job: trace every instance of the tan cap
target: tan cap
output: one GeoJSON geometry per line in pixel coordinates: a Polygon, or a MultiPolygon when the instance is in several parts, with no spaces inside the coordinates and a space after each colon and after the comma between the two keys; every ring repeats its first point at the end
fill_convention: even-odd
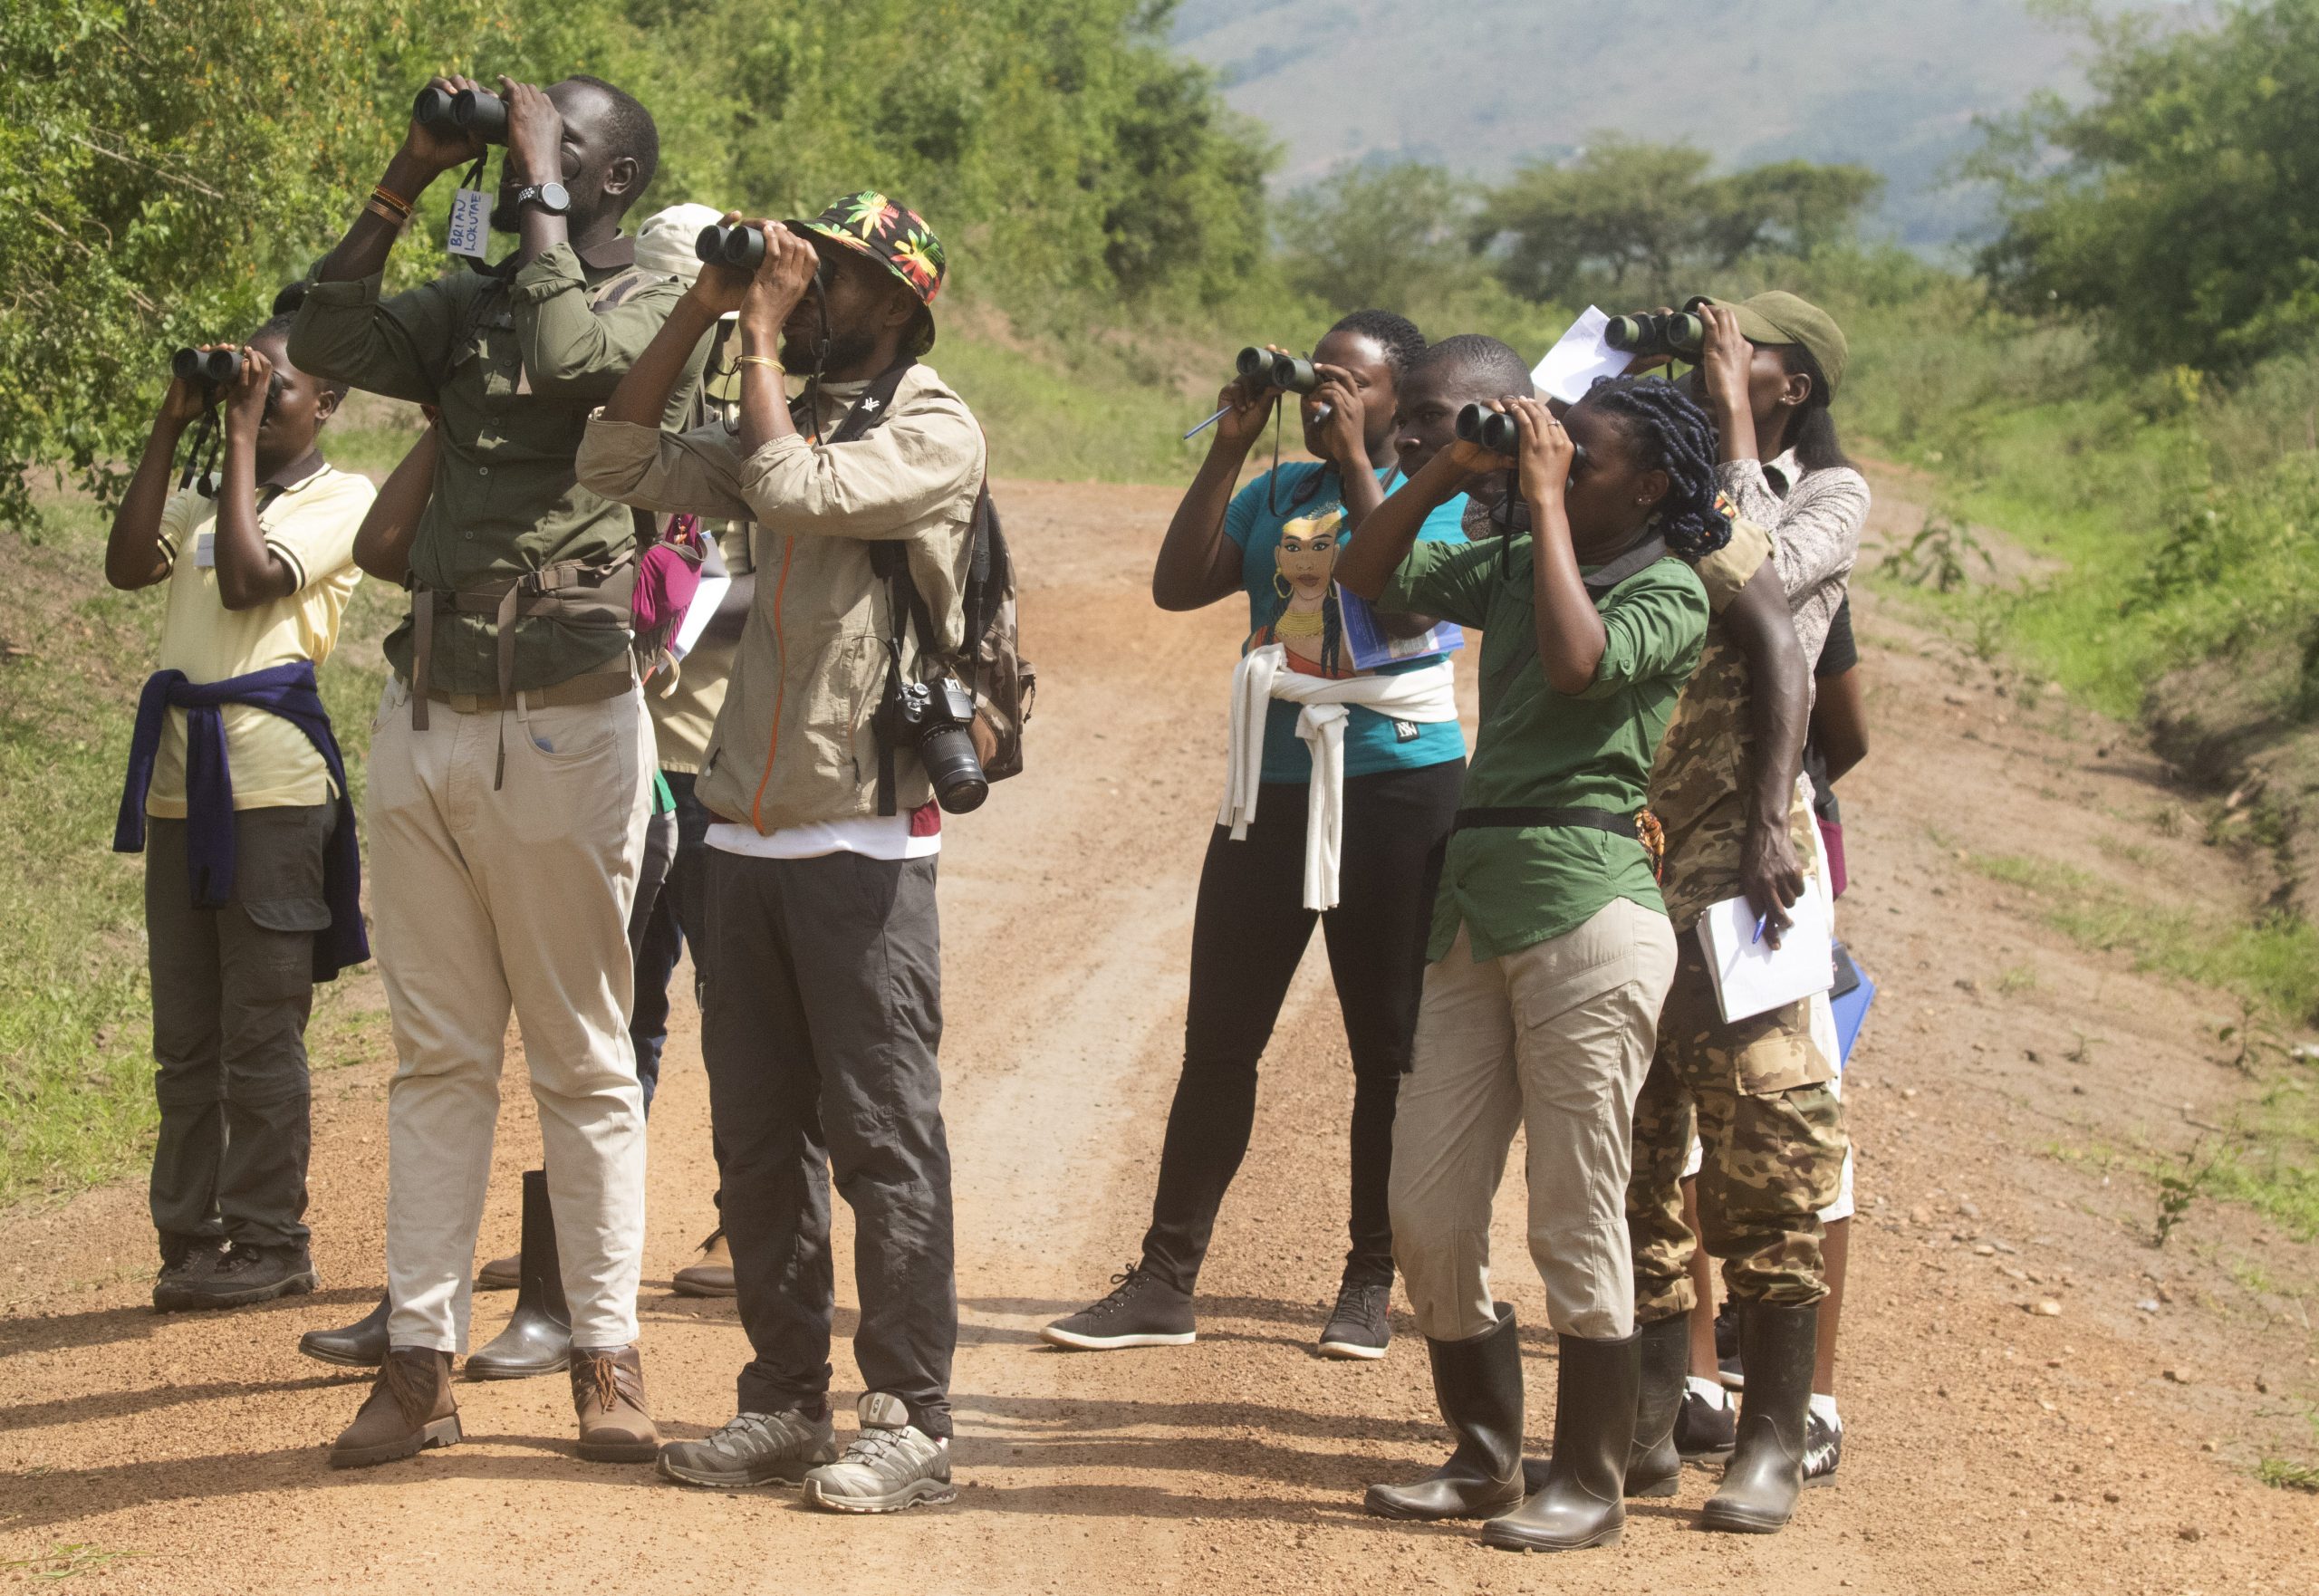
{"type": "Polygon", "coordinates": [[[1707,302],[1734,312],[1739,332],[1753,343],[1769,345],[1801,345],[1810,353],[1825,379],[1831,398],[1840,387],[1848,355],[1848,342],[1839,325],[1825,312],[1792,293],[1770,290],[1737,303],[1711,299],[1707,302]]]}
{"type": "Polygon", "coordinates": [[[696,280],[701,264],[696,252],[696,239],[703,228],[720,220],[723,214],[708,205],[687,202],[668,207],[646,219],[638,231],[635,255],[636,266],[650,274],[678,277],[688,284],[696,280]]]}

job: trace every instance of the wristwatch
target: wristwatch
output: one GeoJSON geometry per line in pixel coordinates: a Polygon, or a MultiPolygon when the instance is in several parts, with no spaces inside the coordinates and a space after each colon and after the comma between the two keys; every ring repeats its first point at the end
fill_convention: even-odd
{"type": "Polygon", "coordinates": [[[516,195],[517,208],[529,205],[536,205],[548,215],[563,216],[568,214],[570,204],[569,193],[560,182],[550,181],[544,184],[524,186],[516,195]]]}

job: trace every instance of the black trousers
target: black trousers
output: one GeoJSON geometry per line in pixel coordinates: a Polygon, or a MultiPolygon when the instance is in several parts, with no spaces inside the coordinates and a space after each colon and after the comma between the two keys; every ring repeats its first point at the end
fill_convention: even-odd
{"type": "Polygon", "coordinates": [[[186,821],[149,818],[145,889],[159,1127],[149,1180],[150,1210],[165,1263],[175,1263],[193,1243],[226,1238],[244,1246],[304,1247],[310,1136],[308,1062],[303,1036],[313,1001],[313,937],[331,922],[322,888],[324,851],[337,822],[334,805],[243,809],[235,815],[236,872],[233,899],[218,910],[194,908],[188,872],[186,821]]]}
{"type": "Polygon", "coordinates": [[[1394,1274],[1387,1196],[1399,1077],[1410,1068],[1432,907],[1466,764],[1459,761],[1345,780],[1339,906],[1323,915],[1303,908],[1307,791],[1303,785],[1265,784],[1246,839],[1236,842],[1221,826],[1212,835],[1200,879],[1194,928],[1184,1062],[1170,1110],[1142,1266],[1187,1293],[1194,1289],[1223,1197],[1246,1153],[1253,1129],[1258,1063],[1317,918],[1321,923],[1354,1070],[1347,1284],[1390,1284],[1394,1274]]]}
{"type": "Polygon", "coordinates": [[[695,946],[695,999],[702,1001],[699,947],[704,935],[706,909],[705,838],[711,818],[696,798],[694,774],[669,771],[664,774],[676,802],[673,856],[668,857],[659,878],[652,876],[651,862],[657,838],[650,841],[630,931],[635,966],[634,999],[630,1030],[648,1114],[655,1093],[669,1012],[669,985],[687,942],[695,946]]]}
{"type": "Polygon", "coordinates": [[[706,1061],[723,1196],[721,1216],[733,1255],[739,1315],[755,1353],[737,1380],[741,1411],[821,1411],[827,1398],[833,1292],[829,1195],[832,1178],[856,1216],[855,1273],[861,1312],[853,1347],[867,1389],[900,1397],[919,1429],[938,1437],[950,1434],[948,1384],[957,1335],[950,1168],[939,1101],[940,974],[935,859],[885,862],[846,852],[795,860],[756,859],[709,849],[707,858],[706,1061]]]}

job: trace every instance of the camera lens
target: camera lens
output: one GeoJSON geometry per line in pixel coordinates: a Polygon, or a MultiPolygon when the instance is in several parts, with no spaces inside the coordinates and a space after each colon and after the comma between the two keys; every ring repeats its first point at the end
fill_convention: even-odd
{"type": "Polygon", "coordinates": [[[478,137],[487,143],[505,143],[508,125],[505,103],[500,97],[484,91],[471,89],[461,91],[454,99],[451,110],[452,118],[459,128],[478,137]]]}
{"type": "Polygon", "coordinates": [[[989,786],[966,726],[947,725],[924,733],[918,745],[918,753],[927,771],[940,806],[946,812],[965,813],[978,808],[987,795],[989,786]]]}
{"type": "Polygon", "coordinates": [[[414,104],[413,120],[421,125],[432,129],[448,128],[456,125],[453,120],[454,92],[430,84],[418,92],[414,104]]]}

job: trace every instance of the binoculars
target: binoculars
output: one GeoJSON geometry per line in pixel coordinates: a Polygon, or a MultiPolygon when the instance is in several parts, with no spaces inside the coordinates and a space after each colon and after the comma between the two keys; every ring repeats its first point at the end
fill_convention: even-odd
{"type": "MultiPolygon", "coordinates": [[[[1503,456],[1514,456],[1519,446],[1519,430],[1514,416],[1511,412],[1493,410],[1478,403],[1468,403],[1458,411],[1454,422],[1455,436],[1460,440],[1472,443],[1491,453],[1503,456]]],[[[1573,440],[1573,470],[1588,457],[1586,449],[1573,440]]]]}
{"type": "Polygon", "coordinates": [[[505,143],[509,118],[504,99],[481,89],[453,91],[432,85],[419,91],[414,102],[413,120],[437,131],[458,130],[472,134],[488,145],[505,143]]]}
{"type": "Polygon", "coordinates": [[[171,370],[178,380],[212,389],[222,389],[233,383],[239,376],[243,362],[241,351],[231,348],[221,348],[206,351],[187,347],[176,350],[171,361],[171,370]]]}
{"type": "Polygon", "coordinates": [[[1707,324],[1696,312],[1705,297],[1696,295],[1682,311],[1659,314],[1627,315],[1611,318],[1603,332],[1604,341],[1614,350],[1643,357],[1669,357],[1695,363],[1701,360],[1707,324]]]}
{"type": "Polygon", "coordinates": [[[1272,388],[1300,395],[1313,392],[1320,382],[1311,361],[1253,346],[1244,348],[1235,360],[1237,375],[1255,390],[1272,388]]]}
{"type": "Polygon", "coordinates": [[[719,223],[709,224],[696,237],[696,255],[702,263],[726,265],[754,272],[764,261],[766,243],[763,232],[753,226],[719,223]]]}

